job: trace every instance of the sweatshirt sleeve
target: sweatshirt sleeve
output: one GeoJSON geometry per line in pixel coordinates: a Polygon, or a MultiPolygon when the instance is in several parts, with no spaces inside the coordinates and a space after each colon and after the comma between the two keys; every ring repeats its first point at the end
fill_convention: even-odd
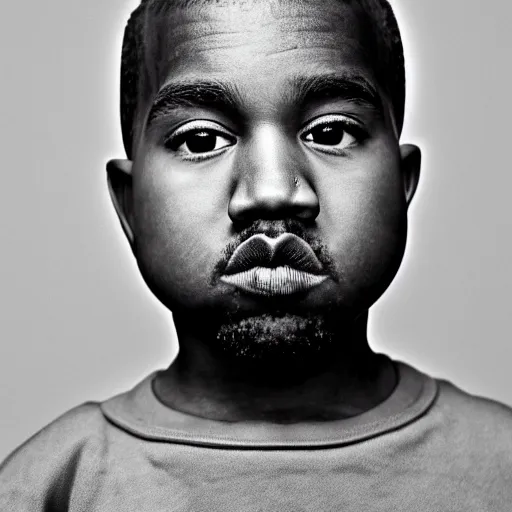
{"type": "Polygon", "coordinates": [[[87,451],[97,455],[101,440],[102,425],[105,421],[102,415],[98,404],[88,403],[71,410],[40,431],[13,452],[0,466],[0,510],[14,512],[64,512],[68,510],[73,491],[73,483],[78,469],[87,451]]]}

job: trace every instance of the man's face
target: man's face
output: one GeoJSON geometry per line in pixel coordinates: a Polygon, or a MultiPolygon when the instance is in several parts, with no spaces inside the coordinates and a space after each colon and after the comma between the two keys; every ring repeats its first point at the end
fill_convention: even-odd
{"type": "MultiPolygon", "coordinates": [[[[320,315],[327,310],[352,317],[368,308],[389,285],[402,259],[406,233],[406,197],[400,151],[389,105],[366,54],[357,16],[349,7],[327,0],[320,2],[233,2],[176,10],[158,27],[158,41],[148,66],[155,85],[147,103],[133,167],[133,229],[137,259],[143,275],[154,292],[177,316],[182,312],[197,314],[198,325],[210,315],[232,314],[240,318],[292,313],[295,317],[320,315]]],[[[278,329],[298,328],[284,318],[278,329]]]]}

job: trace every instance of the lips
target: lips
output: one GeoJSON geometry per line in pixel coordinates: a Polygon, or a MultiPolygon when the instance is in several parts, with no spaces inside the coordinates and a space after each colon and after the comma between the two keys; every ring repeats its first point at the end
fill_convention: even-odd
{"type": "Polygon", "coordinates": [[[297,236],[289,233],[285,233],[276,238],[271,238],[263,234],[254,235],[238,247],[229,260],[223,275],[220,280],[250,293],[269,296],[287,295],[308,290],[320,284],[327,279],[327,275],[323,274],[323,267],[311,248],[306,242],[297,236]]]}

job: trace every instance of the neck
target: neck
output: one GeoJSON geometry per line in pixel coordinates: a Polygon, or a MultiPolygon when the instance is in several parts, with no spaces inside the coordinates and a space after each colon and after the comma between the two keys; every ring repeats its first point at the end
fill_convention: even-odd
{"type": "Polygon", "coordinates": [[[155,390],[160,400],[171,408],[200,417],[222,421],[264,421],[276,423],[287,423],[334,420],[355,416],[373,408],[388,397],[396,386],[396,376],[391,362],[386,358],[371,351],[366,338],[367,314],[336,333],[336,342],[331,350],[322,352],[315,358],[308,357],[291,360],[282,359],[269,361],[249,359],[239,356],[228,356],[212,348],[211,338],[185,329],[179,319],[175,320],[181,351],[173,363],[165,372],[160,373],[155,383],[155,390]]]}

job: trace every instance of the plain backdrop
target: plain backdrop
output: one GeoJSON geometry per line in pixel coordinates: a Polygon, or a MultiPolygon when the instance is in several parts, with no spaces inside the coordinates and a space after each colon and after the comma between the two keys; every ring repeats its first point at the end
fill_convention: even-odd
{"type": "MultiPolygon", "coordinates": [[[[171,315],[147,291],[109,203],[103,167],[108,158],[123,156],[118,116],[118,76],[121,39],[126,19],[137,2],[132,0],[7,1],[0,20],[0,114],[1,179],[0,196],[1,248],[0,285],[0,458],[61,413],[86,400],[100,400],[130,387],[149,372],[168,365],[177,351],[171,315]]],[[[408,76],[407,117],[403,140],[421,145],[424,157],[420,188],[410,212],[410,235],[405,261],[395,282],[371,312],[370,338],[372,346],[436,376],[449,379],[465,390],[512,404],[511,341],[510,337],[512,262],[512,174],[510,168],[512,101],[511,94],[512,4],[504,0],[397,0],[393,1],[404,35],[408,76]]]]}

